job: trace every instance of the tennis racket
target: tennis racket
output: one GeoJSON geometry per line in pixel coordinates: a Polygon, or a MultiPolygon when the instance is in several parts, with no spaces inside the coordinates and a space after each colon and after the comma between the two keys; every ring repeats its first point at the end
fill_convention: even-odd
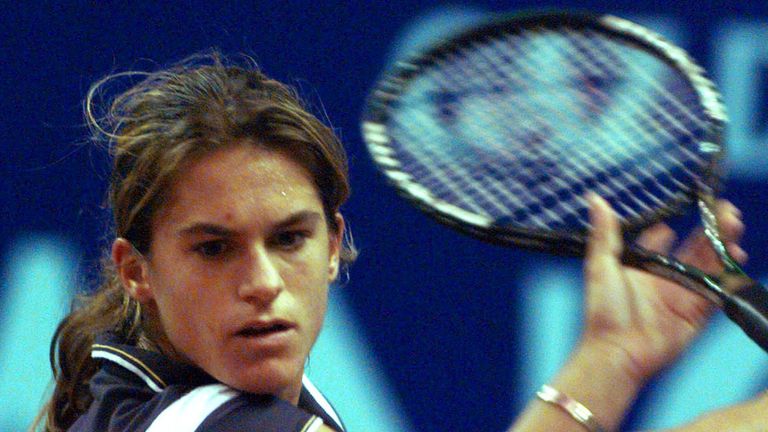
{"type": "Polygon", "coordinates": [[[715,303],[757,343],[768,352],[768,292],[745,274],[728,253],[720,235],[714,209],[723,155],[722,134],[727,118],[716,87],[685,51],[638,24],[617,17],[574,13],[538,13],[498,20],[464,32],[394,66],[379,81],[370,94],[362,124],[363,137],[375,163],[401,195],[439,221],[468,234],[493,243],[574,256],[584,255],[589,228],[587,194],[591,190],[606,199],[618,214],[628,241],[623,262],[680,283],[715,303]],[[722,273],[714,276],[667,256],[648,251],[630,241],[643,228],[697,206],[706,235],[725,267],[722,273]]]}

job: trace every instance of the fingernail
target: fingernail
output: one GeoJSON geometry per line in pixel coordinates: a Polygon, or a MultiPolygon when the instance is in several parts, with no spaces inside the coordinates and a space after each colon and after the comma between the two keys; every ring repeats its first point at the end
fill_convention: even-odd
{"type": "Polygon", "coordinates": [[[747,252],[739,246],[737,245],[733,245],[729,248],[729,252],[733,258],[737,261],[741,263],[743,263],[747,260],[748,256],[747,252]]]}
{"type": "Polygon", "coordinates": [[[737,219],[741,219],[743,215],[740,209],[732,203],[728,202],[730,208],[729,209],[730,213],[732,213],[737,219]]]}

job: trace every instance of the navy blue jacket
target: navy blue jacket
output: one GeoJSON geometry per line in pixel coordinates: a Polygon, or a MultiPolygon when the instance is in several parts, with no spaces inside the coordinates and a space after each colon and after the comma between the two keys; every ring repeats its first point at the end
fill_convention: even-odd
{"type": "Polygon", "coordinates": [[[73,432],[130,432],[139,431],[218,432],[229,431],[290,432],[313,432],[323,423],[341,432],[345,431],[341,421],[326,398],[305,377],[298,407],[272,395],[256,395],[237,391],[218,382],[198,368],[173,362],[161,354],[121,343],[111,334],[97,339],[92,349],[92,358],[100,360],[100,367],[89,383],[94,399],[88,410],[69,430],[73,432]]]}

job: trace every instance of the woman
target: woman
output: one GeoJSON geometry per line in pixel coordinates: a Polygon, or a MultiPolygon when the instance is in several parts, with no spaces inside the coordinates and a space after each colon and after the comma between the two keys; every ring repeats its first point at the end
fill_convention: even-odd
{"type": "Polygon", "coordinates": [[[55,391],[46,411],[47,430],[141,430],[152,425],[204,422],[208,431],[280,422],[287,430],[307,430],[325,423],[341,430],[336,414],[308,382],[302,385],[304,363],[320,329],[325,312],[327,288],[342,266],[354,259],[354,251],[343,241],[344,221],[338,210],[349,194],[345,152],[331,130],[305,111],[290,89],[256,71],[225,66],[215,55],[208,66],[190,64],[147,76],[143,82],[116,99],[104,120],[113,126],[108,130],[95,117],[92,103],[101,83],[88,95],[89,119],[113,143],[114,163],[110,192],[116,239],[112,247],[113,269],[108,270],[104,285],[61,323],[53,341],[58,360],[55,391]]]}
{"type": "MultiPolygon", "coordinates": [[[[109,142],[115,159],[109,197],[114,213],[115,238],[104,284],[61,323],[51,346],[56,384],[52,397],[41,414],[47,431],[220,430],[342,431],[342,424],[326,400],[303,376],[304,363],[323,323],[329,284],[354,257],[354,248],[344,240],[345,222],[339,210],[349,194],[345,152],[331,130],[306,111],[290,89],[252,69],[227,65],[216,54],[145,76],[143,81],[115,99],[103,120],[94,115],[93,100],[105,79],[88,94],[88,115],[93,125],[109,142]]],[[[621,266],[618,258],[621,244],[617,221],[604,201],[591,196],[594,229],[587,262],[587,325],[580,347],[552,385],[591,407],[595,418],[577,421],[557,403],[533,402],[514,427],[514,431],[578,430],[599,421],[609,429],[614,429],[644,381],[674,358],[700,329],[709,313],[707,302],[672,284],[621,266]]],[[[710,267],[716,262],[698,237],[682,250],[683,258],[710,267]]],[[[735,240],[742,232],[736,209],[724,203],[720,215],[726,235],[735,240]]],[[[668,250],[673,235],[666,227],[655,227],[646,234],[643,243],[658,250],[668,250]]],[[[744,254],[732,243],[732,252],[743,260],[744,254]]]]}

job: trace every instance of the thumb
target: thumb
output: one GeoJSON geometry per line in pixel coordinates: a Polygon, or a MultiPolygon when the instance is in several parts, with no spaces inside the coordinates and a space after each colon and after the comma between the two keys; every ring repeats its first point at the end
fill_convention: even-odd
{"type": "Polygon", "coordinates": [[[586,257],[588,263],[594,261],[601,261],[603,257],[618,260],[621,254],[623,245],[618,219],[616,214],[607,202],[602,198],[596,194],[590,193],[586,198],[590,206],[590,221],[592,226],[587,247],[586,257]]]}
{"type": "Polygon", "coordinates": [[[590,219],[592,226],[587,246],[585,269],[587,322],[597,327],[612,326],[608,323],[621,326],[626,325],[632,320],[630,294],[620,258],[623,244],[618,217],[605,200],[595,194],[591,194],[586,197],[590,205],[590,219]]]}

